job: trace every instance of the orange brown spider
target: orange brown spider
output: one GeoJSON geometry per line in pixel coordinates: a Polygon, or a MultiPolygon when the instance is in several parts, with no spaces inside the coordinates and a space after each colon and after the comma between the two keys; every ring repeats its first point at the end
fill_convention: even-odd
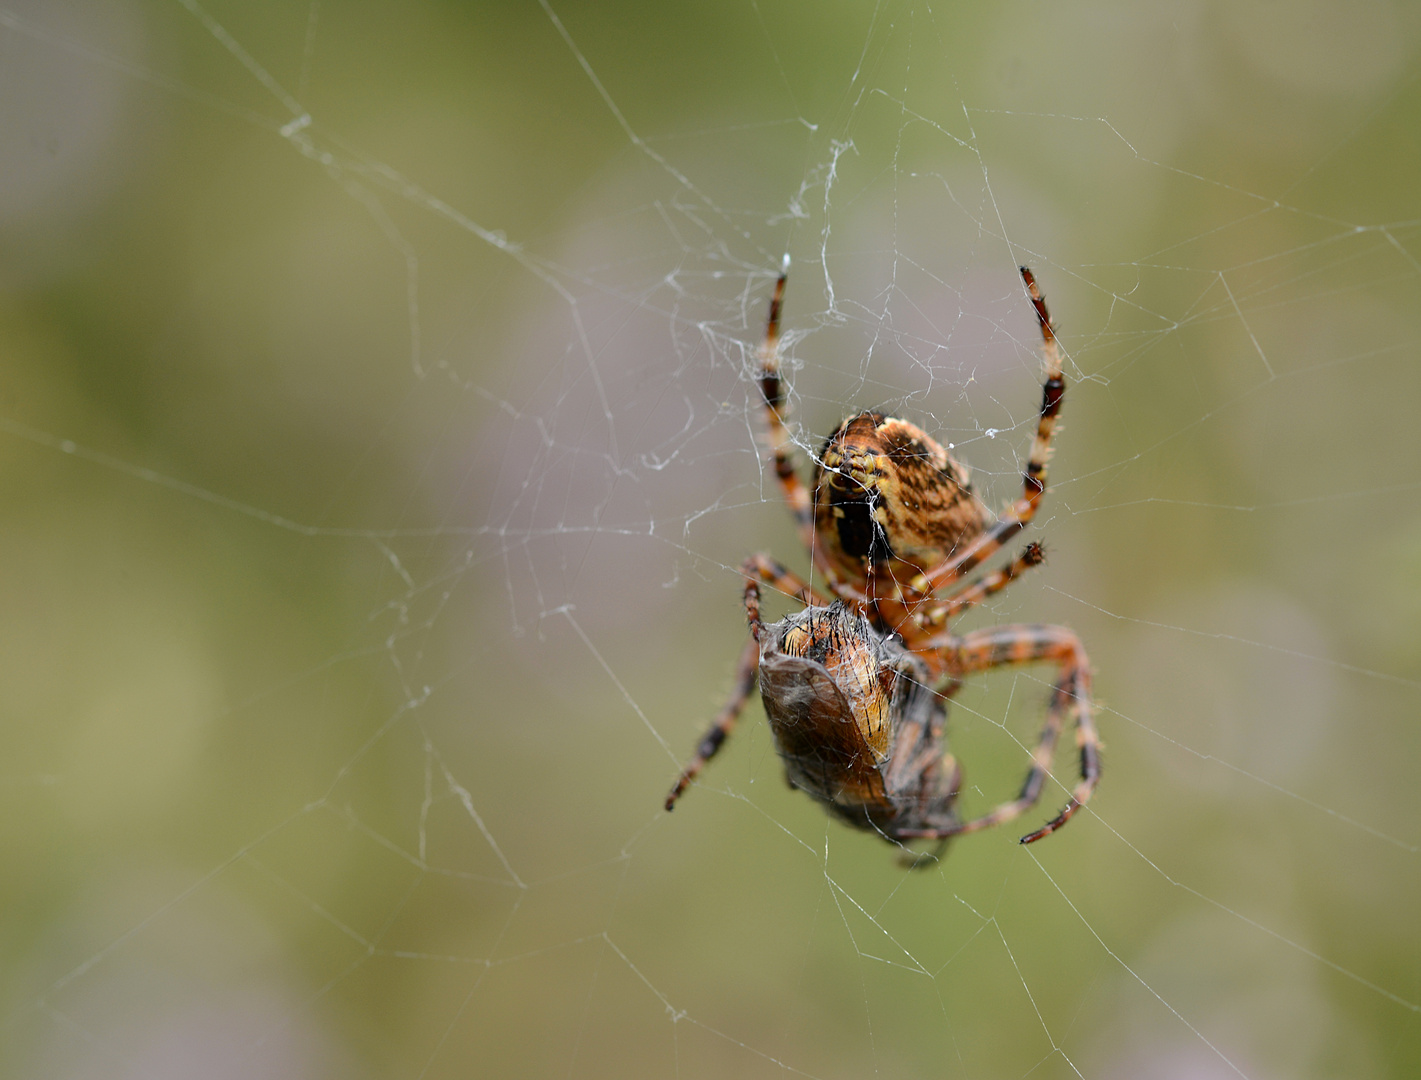
{"type": "Polygon", "coordinates": [[[1064,809],[1020,842],[1028,844],[1059,829],[1089,798],[1100,776],[1100,745],[1092,717],[1089,662],[1079,638],[1068,628],[1018,623],[955,636],[947,623],[1043,561],[1042,548],[1034,542],[1010,563],[970,583],[965,578],[1032,520],[1045,489],[1047,460],[1065,389],[1059,350],[1047,308],[1029,268],[1020,269],[1042,332],[1045,377],[1036,433],[1023,477],[1023,493],[995,519],[971,490],[966,470],[920,427],[877,411],[850,416],[829,436],[814,466],[812,495],[795,474],[779,367],[779,324],[786,274],[781,272],[774,291],[758,371],[776,474],[804,545],[834,602],[765,554],[752,555],[742,566],[750,638],[739,660],[735,688],[665,800],[668,811],[729,735],[757,681],[788,779],[852,824],[877,831],[891,841],[947,838],[1010,821],[1039,800],[1065,719],[1073,715],[1081,776],[1064,809]],[[961,771],[944,746],[945,703],[971,674],[1040,660],[1055,663],[1058,670],[1044,724],[1018,797],[965,822],[955,814],[961,771]],[[799,613],[777,623],[763,624],[759,611],[761,581],[806,605],[799,613]]]}

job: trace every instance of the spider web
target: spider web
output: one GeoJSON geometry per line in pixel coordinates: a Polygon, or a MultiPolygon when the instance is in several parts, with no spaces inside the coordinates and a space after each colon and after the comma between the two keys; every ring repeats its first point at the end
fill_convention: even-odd
{"type": "MultiPolygon", "coordinates": [[[[1421,940],[1417,932],[1421,509],[1412,471],[1418,377],[1417,18],[1399,5],[1008,5],[972,13],[938,5],[635,7],[296,4],[279,8],[184,1],[4,6],[4,484],[4,1070],[16,1076],[300,1075],[1182,1077],[1414,1076],[1421,1065],[1421,940]],[[1041,804],[1018,824],[958,840],[936,867],[905,873],[882,841],[840,826],[784,784],[758,705],[672,815],[659,806],[723,696],[744,634],[736,566],[759,549],[807,572],[765,456],[754,367],[770,286],[788,252],[784,360],[802,463],[847,411],[879,405],[919,422],[966,463],[990,506],[1016,495],[1039,400],[1039,336],[1015,267],[1032,266],[1059,325],[1069,382],[1046,502],[1032,529],[1050,560],[963,623],[1057,622],[1080,633],[1095,666],[1105,773],[1095,799],[1060,833],[1026,849],[1015,838],[1057,810],[1075,776],[1066,753],[1041,804]]],[[[1015,794],[1043,713],[1051,672],[1032,668],[970,682],[953,701],[949,732],[973,813],[1015,794]]]]}

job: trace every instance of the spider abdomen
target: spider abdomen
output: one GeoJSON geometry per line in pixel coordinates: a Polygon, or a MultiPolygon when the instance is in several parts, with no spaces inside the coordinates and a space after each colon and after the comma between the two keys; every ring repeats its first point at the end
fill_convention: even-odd
{"type": "Polygon", "coordinates": [[[826,441],[814,473],[814,509],[816,532],[827,556],[848,582],[863,583],[870,568],[887,563],[894,578],[904,583],[926,568],[936,565],[983,531],[990,515],[971,489],[967,472],[940,444],[913,423],[878,412],[862,412],[844,421],[826,441]]]}

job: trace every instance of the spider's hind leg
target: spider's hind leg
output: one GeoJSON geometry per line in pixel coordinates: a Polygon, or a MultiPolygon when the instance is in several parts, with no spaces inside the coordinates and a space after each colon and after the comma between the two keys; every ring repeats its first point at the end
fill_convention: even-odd
{"type": "Polygon", "coordinates": [[[665,801],[665,809],[671,811],[680,797],[720,748],[733,729],[756,685],[759,651],[759,642],[754,636],[747,640],[737,663],[735,683],[730,695],[720,710],[713,724],[701,739],[693,756],[683,768],[665,801]]]}
{"type": "Polygon", "coordinates": [[[1082,644],[1074,632],[1064,627],[1040,625],[1009,625],[969,633],[945,648],[952,648],[954,678],[999,667],[1050,660],[1059,666],[1042,731],[1031,753],[1032,763],[1017,798],[1001,804],[983,816],[964,822],[954,822],[897,831],[898,838],[942,838],[989,828],[1014,819],[1038,801],[1047,780],[1059,736],[1067,716],[1074,714],[1080,776],[1064,809],[1042,827],[1020,839],[1029,844],[1059,829],[1088,801],[1101,775],[1100,741],[1093,722],[1089,663],[1082,644]]]}
{"type": "Polygon", "coordinates": [[[1031,843],[1061,828],[1090,797],[1101,775],[1100,740],[1094,725],[1089,662],[1082,643],[1074,632],[1064,627],[1040,625],[1009,625],[963,635],[957,652],[964,673],[1039,661],[1053,661],[1059,666],[1043,729],[1031,756],[1033,761],[1018,798],[1003,804],[984,816],[964,824],[959,831],[975,831],[1013,819],[1037,802],[1050,772],[1055,746],[1067,715],[1074,715],[1080,777],[1065,807],[1044,826],[1021,838],[1022,844],[1031,843]]]}
{"type": "Polygon", "coordinates": [[[719,750],[734,728],[756,685],[759,659],[760,615],[760,582],[765,583],[806,606],[822,606],[829,603],[807,583],[766,554],[758,553],[747,558],[740,568],[745,579],[744,604],[751,637],[746,643],[737,662],[735,684],[712,725],[699,742],[695,753],[683,768],[665,801],[665,809],[672,810],[680,797],[719,750]]]}

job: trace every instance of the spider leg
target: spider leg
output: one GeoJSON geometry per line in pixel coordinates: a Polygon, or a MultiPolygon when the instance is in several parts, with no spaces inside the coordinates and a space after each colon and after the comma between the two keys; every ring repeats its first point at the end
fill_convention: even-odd
{"type": "MultiPolygon", "coordinates": [[[[883,596],[874,596],[871,606],[879,618],[887,625],[893,626],[913,651],[919,654],[936,670],[942,669],[942,650],[957,640],[955,636],[943,631],[949,621],[1004,589],[1025,571],[1044,562],[1044,549],[1039,542],[1031,542],[1011,563],[972,583],[950,599],[920,608],[911,607],[898,592],[883,596]]],[[[836,595],[844,596],[840,589],[834,588],[836,595]]]]}
{"type": "Polygon", "coordinates": [[[823,606],[829,602],[804,581],[766,554],[758,553],[747,558],[740,569],[745,578],[744,605],[751,636],[744,647],[737,662],[735,679],[731,693],[719,711],[712,725],[699,742],[695,753],[682,770],[666,799],[665,808],[671,811],[679,798],[717,752],[733,730],[756,684],[762,622],[760,614],[760,581],[809,606],[823,606]]]}
{"type": "Polygon", "coordinates": [[[787,411],[779,369],[779,324],[788,267],[788,258],[777,280],[770,304],[765,336],[759,350],[758,378],[765,408],[769,444],[773,455],[776,476],[796,526],[801,544],[807,549],[814,549],[814,531],[810,493],[796,473],[793,457],[793,439],[784,422],[787,411]]]}
{"type": "Polygon", "coordinates": [[[693,756],[683,768],[665,801],[665,809],[671,811],[679,798],[717,752],[733,729],[756,684],[759,654],[759,645],[756,637],[751,637],[746,643],[737,662],[735,682],[730,695],[719,711],[713,724],[701,739],[693,756]]]}
{"type": "Polygon", "coordinates": [[[1031,843],[1059,829],[1090,797],[1101,775],[1100,742],[1093,722],[1089,663],[1082,644],[1073,631],[1063,627],[1035,625],[1009,625],[970,633],[943,648],[950,653],[956,678],[1002,666],[1049,660],[1057,663],[1059,673],[1055,681],[1044,727],[1032,754],[1032,764],[1018,797],[975,819],[934,828],[899,832],[901,838],[947,836],[977,831],[1012,820],[1038,801],[1050,770],[1056,744],[1067,714],[1074,714],[1081,777],[1064,809],[1044,826],[1022,838],[1021,843],[1031,843]]]}
{"type": "MultiPolygon", "coordinates": [[[[1007,587],[1026,570],[1042,564],[1045,559],[1045,551],[1039,542],[1032,542],[1008,565],[978,580],[942,604],[932,608],[923,616],[922,624],[925,629],[940,629],[953,619],[1007,587]]],[[[945,643],[937,638],[930,638],[926,644],[928,648],[939,648],[945,643]]]]}
{"type": "Polygon", "coordinates": [[[839,598],[862,609],[868,603],[864,594],[841,580],[831,561],[826,557],[818,543],[813,517],[812,496],[796,472],[793,455],[794,441],[785,423],[788,412],[779,365],[780,319],[789,263],[787,254],[771,298],[765,336],[759,349],[758,378],[765,409],[767,435],[773,458],[776,477],[794,522],[801,545],[810,552],[812,565],[824,575],[826,586],[839,598]]]}
{"type": "MultiPolygon", "coordinates": [[[[911,793],[914,797],[911,805],[899,810],[918,820],[941,820],[933,815],[942,806],[950,808],[957,799],[961,783],[961,769],[952,753],[942,752],[942,733],[946,715],[943,703],[957,688],[935,689],[931,697],[917,700],[929,703],[928,709],[905,707],[895,732],[894,752],[883,773],[885,789],[896,796],[911,793]]],[[[921,869],[939,861],[950,842],[951,834],[941,836],[930,850],[916,850],[901,846],[902,834],[891,828],[879,832],[889,841],[900,844],[899,864],[906,869],[921,869]]]]}
{"type": "Polygon", "coordinates": [[[1045,489],[1048,459],[1065,388],[1059,347],[1045,302],[1029,269],[1021,266],[1020,272],[1036,311],[1042,334],[1045,377],[1037,430],[1023,478],[1023,494],[1008,507],[994,524],[961,551],[915,578],[909,587],[921,594],[933,593],[957,581],[990,557],[1033,519],[1045,489]]]}
{"type": "MultiPolygon", "coordinates": [[[[748,580],[761,582],[807,606],[825,606],[830,602],[805,581],[767,554],[757,553],[747,558],[742,564],[740,572],[748,580]]],[[[758,587],[756,593],[758,603],[758,587]]]]}

